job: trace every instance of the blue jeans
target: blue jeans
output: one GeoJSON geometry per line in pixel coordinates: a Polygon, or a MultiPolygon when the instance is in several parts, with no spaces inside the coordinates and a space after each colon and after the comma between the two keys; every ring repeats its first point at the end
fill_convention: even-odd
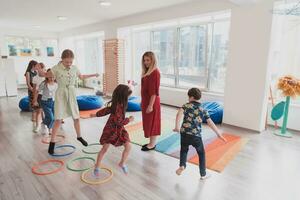
{"type": "Polygon", "coordinates": [[[199,159],[199,169],[201,177],[206,175],[205,153],[204,146],[202,140],[202,138],[200,137],[195,136],[186,134],[181,134],[181,141],[180,160],[180,167],[182,167],[186,168],[187,156],[189,148],[190,144],[191,145],[196,149],[199,159]]]}
{"type": "Polygon", "coordinates": [[[54,107],[54,103],[53,99],[50,99],[46,100],[41,100],[41,103],[44,114],[45,115],[43,120],[43,124],[45,124],[50,130],[53,126],[54,120],[54,113],[53,111],[54,107]]]}

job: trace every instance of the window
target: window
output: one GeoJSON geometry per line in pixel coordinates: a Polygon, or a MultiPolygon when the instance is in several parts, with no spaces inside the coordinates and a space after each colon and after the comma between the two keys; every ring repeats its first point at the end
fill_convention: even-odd
{"type": "Polygon", "coordinates": [[[160,69],[162,75],[161,78],[161,84],[166,85],[175,86],[175,82],[174,61],[174,43],[175,31],[171,29],[172,30],[168,30],[154,31],[152,33],[152,49],[156,56],[158,61],[158,65],[160,69]]]}
{"type": "MultiPolygon", "coordinates": [[[[283,1],[279,1],[274,4],[274,11],[277,11],[273,16],[272,32],[271,41],[269,61],[269,65],[271,70],[271,87],[275,100],[279,102],[282,98],[281,91],[277,90],[277,83],[279,78],[286,75],[290,75],[294,76],[300,80],[300,36],[300,20],[299,16],[293,15],[292,9],[296,7],[298,1],[287,3],[283,1]],[[287,10],[291,15],[285,13],[287,10]],[[276,14],[278,12],[281,14],[276,14]]],[[[291,99],[292,104],[300,105],[300,96],[296,99],[291,99]]]]}
{"type": "Polygon", "coordinates": [[[142,70],[141,63],[142,55],[147,51],[149,51],[150,47],[150,32],[137,32],[133,34],[133,49],[134,51],[133,56],[134,62],[133,74],[134,74],[133,78],[136,82],[140,82],[141,78],[142,70]]]}
{"type": "Polygon", "coordinates": [[[160,22],[131,28],[132,54],[133,63],[132,76],[136,82],[140,82],[141,66],[141,59],[144,52],[150,50],[154,52],[157,58],[159,67],[161,72],[161,84],[168,87],[184,88],[197,87],[207,91],[222,93],[224,92],[225,83],[226,67],[228,51],[228,44],[230,24],[230,11],[208,15],[192,17],[174,20],[167,23],[160,22]]]}
{"type": "Polygon", "coordinates": [[[90,38],[80,39],[76,40],[75,44],[76,50],[75,49],[76,55],[76,59],[78,67],[80,67],[81,73],[86,74],[97,73],[102,74],[103,72],[103,66],[102,45],[102,38],[98,37],[94,37],[96,38],[90,38]]]}
{"type": "Polygon", "coordinates": [[[211,59],[209,71],[209,87],[211,91],[219,92],[223,92],[224,90],[225,76],[226,72],[226,68],[228,53],[228,47],[229,29],[230,25],[229,21],[225,21],[227,22],[218,22],[214,24],[213,29],[212,50],[211,59]]]}
{"type": "Polygon", "coordinates": [[[198,87],[205,88],[207,81],[207,25],[203,25],[201,26],[190,26],[184,27],[179,29],[179,54],[178,67],[179,81],[178,83],[179,87],[198,87]]]}

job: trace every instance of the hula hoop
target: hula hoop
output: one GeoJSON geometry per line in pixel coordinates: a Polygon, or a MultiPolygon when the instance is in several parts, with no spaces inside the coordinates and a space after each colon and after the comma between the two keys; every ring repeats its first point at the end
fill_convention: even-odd
{"type": "Polygon", "coordinates": [[[81,176],[81,180],[86,183],[92,185],[104,184],[104,183],[108,182],[112,179],[113,175],[113,171],[111,169],[103,167],[100,168],[103,170],[105,170],[109,172],[110,174],[110,176],[109,176],[105,179],[100,180],[96,181],[92,181],[88,180],[85,178],[86,174],[92,170],[94,170],[94,168],[90,168],[90,169],[83,172],[81,176]]]}
{"type": "Polygon", "coordinates": [[[57,157],[62,157],[67,156],[72,154],[76,151],[76,147],[72,145],[62,145],[55,147],[55,149],[64,148],[65,147],[69,147],[73,149],[72,151],[62,154],[58,154],[54,153],[53,155],[50,156],[57,157]]]}
{"type": "Polygon", "coordinates": [[[95,165],[93,163],[93,166],[88,167],[81,169],[77,169],[70,167],[73,165],[71,164],[75,162],[75,161],[87,159],[88,160],[92,160],[95,164],[95,159],[91,157],[83,156],[85,157],[80,157],[73,159],[69,161],[68,161],[67,165],[67,169],[71,171],[78,172],[85,171],[89,169],[95,165]]]}
{"type": "Polygon", "coordinates": [[[100,151],[88,151],[88,147],[94,146],[98,146],[99,145],[100,146],[102,144],[98,143],[93,143],[91,144],[90,144],[86,147],[83,149],[82,150],[83,153],[90,154],[96,154],[100,151]]]}
{"type": "Polygon", "coordinates": [[[32,167],[32,173],[36,175],[48,175],[53,174],[57,172],[62,170],[64,165],[64,162],[60,160],[50,159],[49,160],[43,161],[36,164],[32,167]],[[37,169],[42,165],[46,164],[48,163],[57,163],[61,165],[56,169],[48,172],[38,172],[37,169]]]}
{"type": "MultiPolygon", "coordinates": [[[[46,136],[42,138],[41,142],[45,144],[49,144],[51,139],[51,136],[46,136]]],[[[56,140],[55,139],[55,143],[58,143],[64,141],[65,137],[64,135],[56,135],[56,137],[61,138],[56,140]]]]}

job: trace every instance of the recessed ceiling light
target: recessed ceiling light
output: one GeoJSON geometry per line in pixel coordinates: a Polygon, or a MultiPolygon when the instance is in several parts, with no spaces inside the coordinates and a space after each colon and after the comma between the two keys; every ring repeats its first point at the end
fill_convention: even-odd
{"type": "Polygon", "coordinates": [[[102,6],[106,7],[111,6],[111,2],[107,1],[99,1],[99,4],[102,6]]]}
{"type": "Polygon", "coordinates": [[[37,29],[41,28],[41,26],[37,25],[36,26],[32,26],[37,29]]]}
{"type": "Polygon", "coordinates": [[[57,19],[63,21],[63,20],[67,20],[67,17],[65,16],[57,16],[57,19]]]}

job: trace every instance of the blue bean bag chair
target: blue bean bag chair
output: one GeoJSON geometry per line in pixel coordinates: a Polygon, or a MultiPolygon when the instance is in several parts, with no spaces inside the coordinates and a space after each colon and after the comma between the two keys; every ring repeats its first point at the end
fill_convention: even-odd
{"type": "MultiPolygon", "coordinates": [[[[218,102],[203,102],[202,105],[203,108],[208,111],[209,114],[212,120],[215,124],[220,124],[222,123],[223,115],[223,104],[218,102]]],[[[206,121],[207,120],[203,119],[203,122],[206,123],[206,121]]]]}
{"type": "Polygon", "coordinates": [[[101,108],[104,104],[103,98],[99,96],[91,95],[80,95],[82,96],[77,96],[77,101],[79,109],[80,110],[91,110],[101,108]]]}
{"type": "Polygon", "coordinates": [[[141,98],[136,96],[131,96],[130,98],[129,96],[128,103],[127,111],[132,112],[137,111],[141,111],[141,98]]]}
{"type": "Polygon", "coordinates": [[[21,110],[22,111],[26,112],[30,112],[29,103],[29,97],[27,96],[23,97],[19,102],[19,107],[21,110]]]}

